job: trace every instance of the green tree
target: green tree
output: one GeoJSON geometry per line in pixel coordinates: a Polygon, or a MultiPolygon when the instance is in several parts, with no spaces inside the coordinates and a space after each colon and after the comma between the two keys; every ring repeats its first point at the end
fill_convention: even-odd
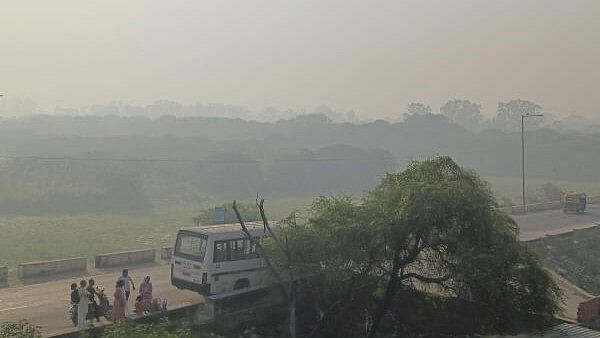
{"type": "Polygon", "coordinates": [[[466,100],[456,99],[447,101],[440,109],[441,113],[448,117],[449,121],[459,124],[472,131],[477,131],[482,130],[484,119],[481,113],[481,105],[466,100]]]}
{"type": "MultiPolygon", "coordinates": [[[[533,102],[525,100],[518,99],[516,100],[512,100],[508,102],[499,102],[498,106],[497,115],[494,120],[494,123],[497,128],[507,131],[516,131],[521,129],[521,116],[531,114],[540,114],[542,111],[542,107],[533,102]]],[[[542,117],[535,117],[527,119],[527,126],[531,129],[538,127],[542,121],[542,117]]]]}
{"type": "Polygon", "coordinates": [[[427,115],[431,114],[432,111],[430,106],[422,103],[411,103],[407,105],[406,110],[406,115],[427,115]]]}
{"type": "Polygon", "coordinates": [[[322,317],[314,330],[321,336],[375,336],[381,333],[381,324],[390,313],[397,295],[406,290],[433,290],[437,293],[465,300],[486,310],[481,313],[481,331],[504,332],[519,328],[523,322],[533,327],[546,324],[559,310],[559,290],[535,257],[517,239],[517,226],[511,218],[495,209],[497,204],[488,186],[474,173],[460,167],[446,156],[411,164],[405,171],[388,175],[357,204],[348,197],[324,197],[315,201],[307,225],[286,227],[283,231],[293,264],[289,264],[277,246],[267,246],[281,269],[290,269],[299,274],[311,273],[321,277],[314,291],[322,317]]]}
{"type": "MultiPolygon", "coordinates": [[[[130,338],[185,338],[192,337],[191,332],[187,330],[178,329],[176,325],[171,324],[168,320],[163,320],[156,324],[135,324],[130,322],[124,321],[111,325],[105,327],[102,333],[102,338],[121,338],[125,337],[130,338]]],[[[193,337],[208,337],[211,335],[207,334],[205,335],[196,335],[193,337]]]]}

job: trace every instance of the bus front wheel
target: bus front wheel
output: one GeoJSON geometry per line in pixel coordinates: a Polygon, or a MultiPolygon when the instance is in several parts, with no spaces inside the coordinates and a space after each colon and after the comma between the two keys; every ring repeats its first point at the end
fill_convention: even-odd
{"type": "Polygon", "coordinates": [[[235,282],[234,286],[234,290],[237,290],[249,287],[250,285],[249,279],[245,278],[244,279],[240,279],[235,282]]]}

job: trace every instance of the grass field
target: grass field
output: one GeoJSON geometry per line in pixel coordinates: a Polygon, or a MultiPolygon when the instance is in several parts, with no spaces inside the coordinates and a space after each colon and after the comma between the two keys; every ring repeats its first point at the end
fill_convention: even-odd
{"type": "MultiPolygon", "coordinates": [[[[95,254],[134,249],[153,248],[172,245],[176,231],[182,227],[193,226],[192,217],[196,215],[201,207],[186,206],[162,207],[150,215],[133,216],[129,215],[100,215],[96,214],[53,217],[30,217],[0,218],[0,265],[14,266],[19,263],[25,262],[83,256],[91,259],[95,254]]],[[[265,205],[270,218],[279,219],[288,215],[293,209],[303,209],[310,204],[311,198],[268,200],[265,205]]]]}
{"type": "MultiPolygon", "coordinates": [[[[54,217],[30,217],[0,218],[0,265],[14,266],[22,262],[83,256],[90,258],[99,253],[144,248],[153,248],[172,245],[178,228],[192,225],[191,217],[197,215],[200,209],[211,205],[180,205],[160,207],[153,214],[136,216],[128,215],[99,215],[95,214],[54,217]]],[[[304,209],[311,204],[312,198],[289,198],[267,201],[265,205],[270,218],[279,219],[286,216],[294,209],[304,209]]],[[[505,196],[518,204],[521,194],[521,178],[488,176],[482,178],[492,184],[492,188],[498,196],[505,196]]],[[[591,195],[600,195],[600,182],[551,181],[565,190],[582,190],[591,195]]],[[[548,180],[528,179],[528,189],[536,190],[548,180]]]]}

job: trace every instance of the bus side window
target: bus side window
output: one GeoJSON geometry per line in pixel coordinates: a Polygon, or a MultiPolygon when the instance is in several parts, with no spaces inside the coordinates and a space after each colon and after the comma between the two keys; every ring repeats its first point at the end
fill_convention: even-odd
{"type": "Polygon", "coordinates": [[[249,259],[258,258],[259,256],[256,250],[256,243],[251,244],[248,239],[233,239],[235,240],[219,241],[215,241],[213,262],[235,261],[249,259]]]}
{"type": "Polygon", "coordinates": [[[245,249],[247,241],[248,240],[242,239],[237,239],[239,240],[234,240],[230,241],[231,255],[231,260],[240,260],[245,259],[245,249]]]}
{"type": "Polygon", "coordinates": [[[248,241],[248,245],[246,249],[246,258],[252,259],[253,258],[258,258],[259,256],[256,249],[256,243],[255,241],[260,239],[255,239],[254,243],[250,244],[248,241]]]}
{"type": "Polygon", "coordinates": [[[227,246],[227,241],[215,241],[214,252],[214,257],[213,262],[220,262],[227,261],[228,259],[227,251],[228,244],[227,246]]]}

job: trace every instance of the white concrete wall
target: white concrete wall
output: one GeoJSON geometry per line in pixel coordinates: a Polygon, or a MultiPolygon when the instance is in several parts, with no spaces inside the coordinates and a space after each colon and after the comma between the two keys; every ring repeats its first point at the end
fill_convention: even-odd
{"type": "Polygon", "coordinates": [[[18,269],[18,278],[23,279],[50,276],[70,272],[78,272],[85,273],[87,270],[87,258],[83,257],[76,257],[78,258],[63,259],[59,260],[43,261],[24,263],[19,264],[18,269]]]}
{"type": "Polygon", "coordinates": [[[103,254],[95,256],[95,268],[104,268],[125,266],[151,262],[155,261],[155,249],[148,249],[146,250],[139,250],[119,252],[103,254]]]}

